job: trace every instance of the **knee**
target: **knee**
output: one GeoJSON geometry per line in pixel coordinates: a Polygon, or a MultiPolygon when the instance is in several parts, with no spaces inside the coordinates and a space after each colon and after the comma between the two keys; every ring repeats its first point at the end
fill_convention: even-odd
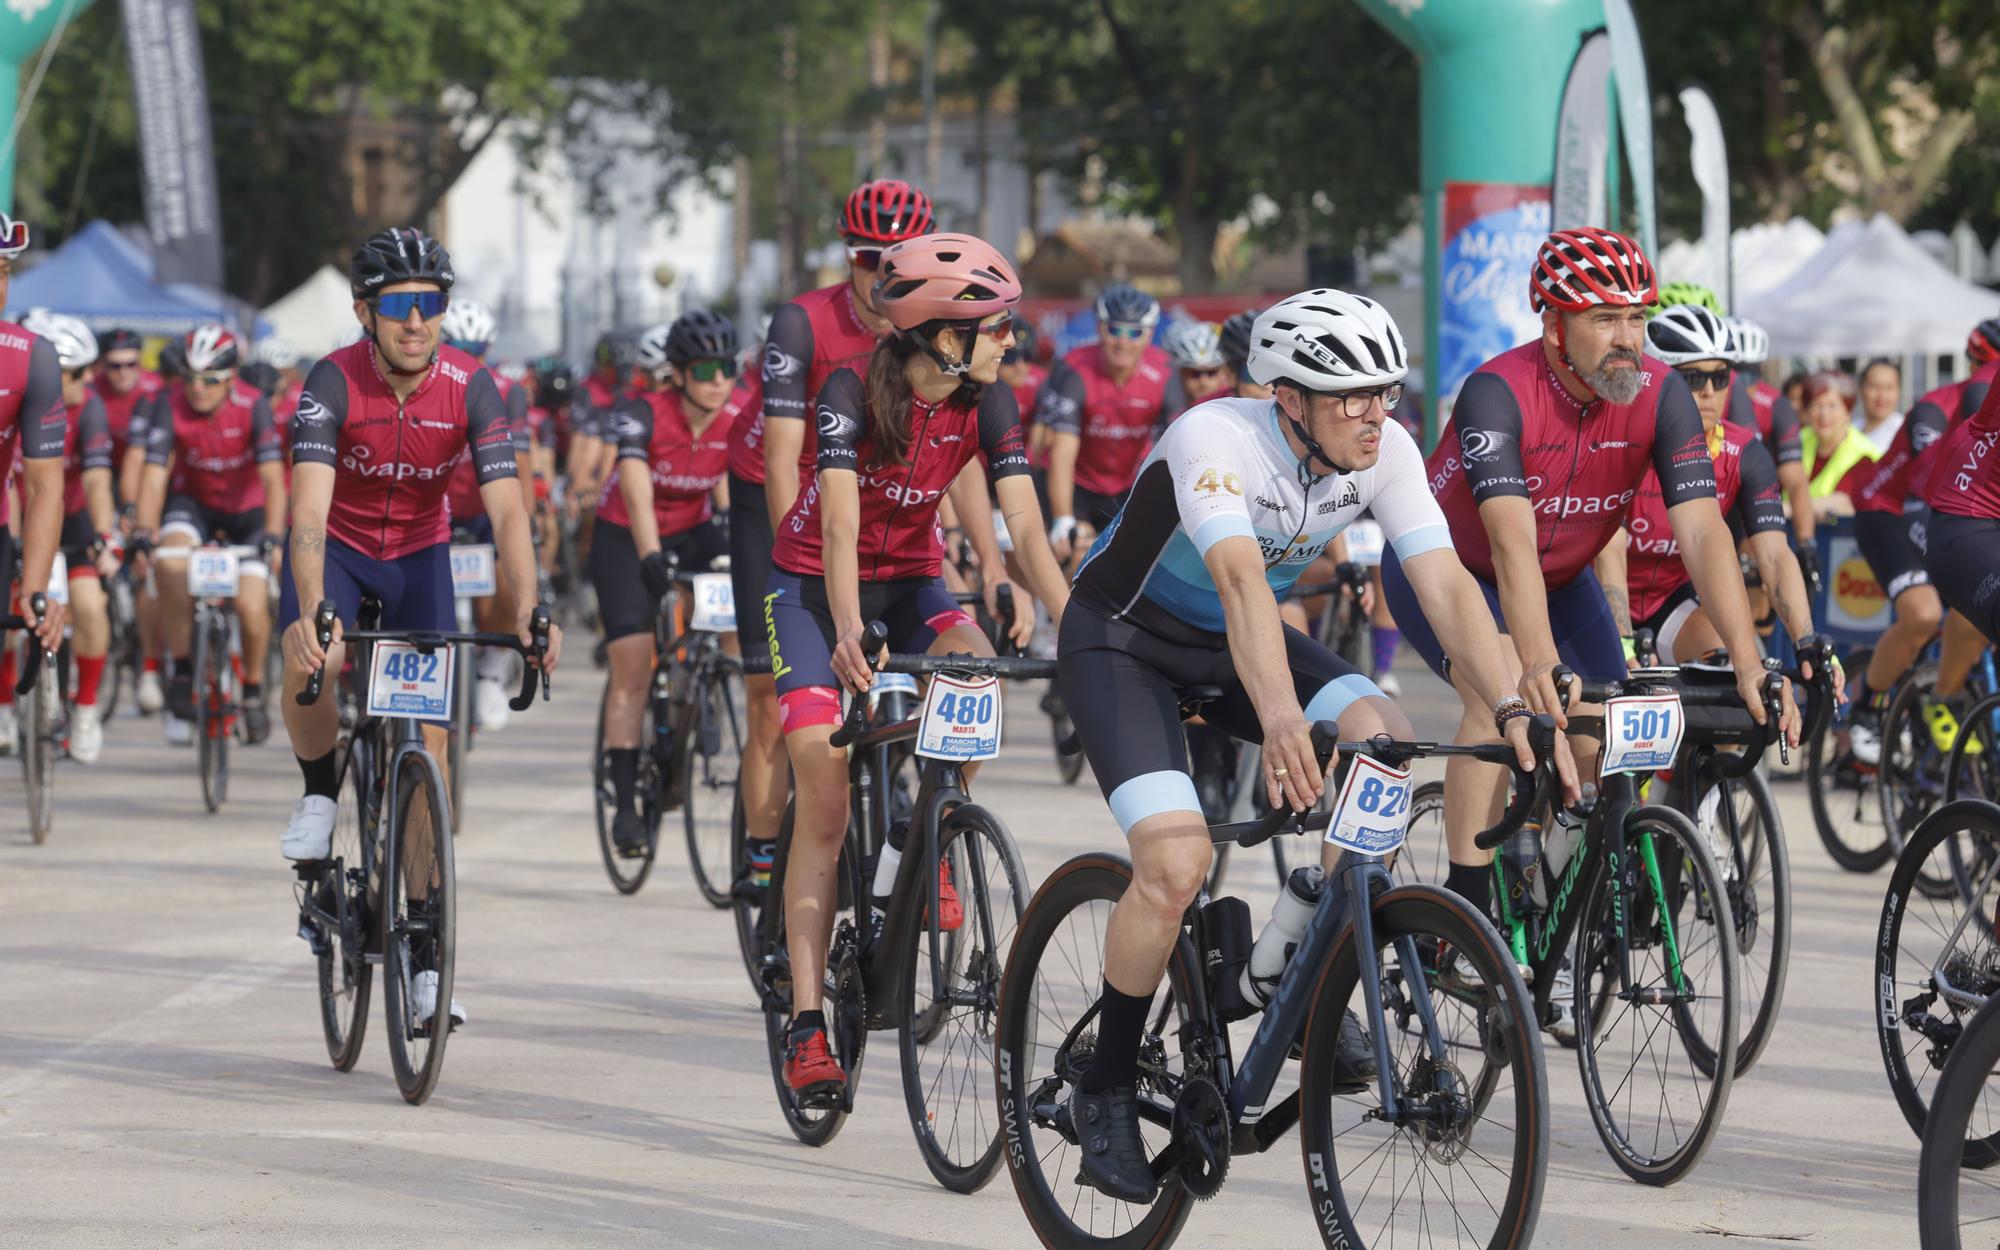
{"type": "Polygon", "coordinates": [[[1179,916],[1192,904],[1203,887],[1212,861],[1212,847],[1204,840],[1176,839],[1173,845],[1155,847],[1150,853],[1134,856],[1134,877],[1131,891],[1147,909],[1163,916],[1179,916]]]}
{"type": "Polygon", "coordinates": [[[1908,630],[1927,635],[1937,630],[1943,622],[1943,609],[1937,591],[1928,587],[1923,587],[1906,592],[1897,603],[1898,619],[1908,630]]]}
{"type": "Polygon", "coordinates": [[[1415,731],[1401,709],[1388,699],[1370,697],[1358,700],[1341,715],[1338,721],[1343,738],[1360,739],[1384,734],[1398,740],[1414,739],[1415,731]]]}

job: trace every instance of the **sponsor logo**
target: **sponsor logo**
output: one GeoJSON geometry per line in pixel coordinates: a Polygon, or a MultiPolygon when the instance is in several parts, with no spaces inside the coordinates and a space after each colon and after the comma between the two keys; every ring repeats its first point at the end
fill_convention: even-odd
{"type": "Polygon", "coordinates": [[[1678,541],[1671,536],[1659,537],[1642,537],[1635,533],[1631,537],[1631,548],[1640,553],[1653,556],[1672,556],[1678,554],[1678,541]]]}
{"type": "Polygon", "coordinates": [[[1474,429],[1463,431],[1460,435],[1460,451],[1467,463],[1482,463],[1494,460],[1504,453],[1505,445],[1511,441],[1512,436],[1505,432],[1474,429]]]}
{"type": "Polygon", "coordinates": [[[1592,452],[1597,451],[1619,449],[1629,449],[1632,444],[1625,440],[1607,440],[1593,443],[1591,447],[1592,452]]]}
{"type": "MultiPolygon", "coordinates": [[[[1563,519],[1578,516],[1591,516],[1622,512],[1635,496],[1635,491],[1628,490],[1612,495],[1582,497],[1567,495],[1552,496],[1534,501],[1534,509],[1538,514],[1563,519]]],[[[1531,493],[1540,486],[1538,479],[1530,478],[1528,484],[1531,493]]]]}
{"type": "MultiPolygon", "coordinates": [[[[1259,495],[1254,497],[1254,501],[1258,506],[1274,512],[1284,512],[1289,510],[1289,504],[1283,501],[1274,501],[1259,495]]],[[[1323,512],[1329,510],[1323,503],[1321,510],[1323,512]]]]}
{"type": "Polygon", "coordinates": [[[329,414],[323,404],[309,390],[301,394],[294,416],[294,423],[320,423],[327,420],[329,414]]]}
{"type": "Polygon", "coordinates": [[[849,442],[858,424],[855,417],[823,404],[817,407],[817,426],[819,439],[829,442],[849,442]]]}
{"type": "Polygon", "coordinates": [[[1941,431],[1927,424],[1910,427],[1909,442],[1913,450],[1920,452],[1935,442],[1941,435],[1941,431]]]}
{"type": "Polygon", "coordinates": [[[1007,1152],[1011,1167],[1017,1170],[1025,1166],[1026,1154],[1021,1132],[1020,1117],[1013,1095],[1013,1062],[1011,1052],[1001,1048],[997,1053],[998,1082],[1002,1095],[1003,1128],[1007,1143],[1007,1152]]]}
{"type": "Polygon", "coordinates": [[[1844,561],[1836,570],[1833,581],[1833,597],[1842,609],[1856,619],[1865,619],[1876,613],[1887,600],[1887,596],[1864,559],[1857,556],[1844,561]]]}
{"type": "Polygon", "coordinates": [[[777,633],[772,609],[783,590],[769,592],[764,598],[764,612],[767,634],[767,640],[772,662],[772,673],[774,680],[790,672],[790,666],[783,661],[780,653],[777,633]]]}
{"type": "Polygon", "coordinates": [[[798,376],[802,369],[802,362],[796,357],[791,355],[775,344],[767,343],[764,355],[763,368],[765,379],[772,381],[785,381],[798,376]]]}
{"type": "Polygon", "coordinates": [[[440,373],[457,384],[463,385],[469,382],[470,374],[462,368],[445,359],[441,358],[437,362],[437,368],[440,373]]]}

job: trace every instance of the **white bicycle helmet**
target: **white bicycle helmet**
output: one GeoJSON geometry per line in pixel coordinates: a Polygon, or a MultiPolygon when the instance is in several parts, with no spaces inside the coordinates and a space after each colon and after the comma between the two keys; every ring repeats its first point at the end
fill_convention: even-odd
{"type": "Polygon", "coordinates": [[[1735,341],[1723,318],[1708,308],[1695,304],[1680,304],[1665,308],[1645,326],[1651,355],[1670,365],[1676,365],[1705,360],[1735,361],[1735,341]]]}
{"type": "Polygon", "coordinates": [[[1173,321],[1163,335],[1162,344],[1176,369],[1218,369],[1225,363],[1221,348],[1221,327],[1214,323],[1184,319],[1173,321]]]}
{"type": "Polygon", "coordinates": [[[266,364],[278,370],[294,369],[300,362],[302,353],[291,341],[280,335],[272,334],[257,340],[253,348],[252,357],[255,362],[266,364]]]}
{"type": "Polygon", "coordinates": [[[1734,364],[1746,366],[1760,365],[1770,357],[1769,335],[1761,325],[1746,318],[1733,316],[1724,319],[1730,334],[1731,359],[1734,364]]]}
{"type": "Polygon", "coordinates": [[[1262,312],[1253,324],[1247,368],[1252,381],[1265,386],[1286,379],[1309,391],[1334,392],[1382,387],[1400,382],[1408,373],[1409,357],[1403,338],[1388,312],[1373,300],[1334,289],[1318,288],[1288,297],[1262,312]]]}
{"type": "Polygon", "coordinates": [[[441,323],[441,338],[456,344],[489,344],[496,332],[496,319],[484,305],[472,300],[454,299],[448,307],[441,323]]]}
{"type": "Polygon", "coordinates": [[[83,321],[76,317],[57,313],[44,308],[35,308],[25,315],[20,323],[24,329],[48,341],[55,350],[60,366],[65,371],[85,368],[97,360],[99,353],[98,343],[93,333],[83,321]]]}
{"type": "Polygon", "coordinates": [[[190,373],[203,373],[235,370],[242,363],[239,341],[234,333],[221,324],[212,322],[200,325],[186,335],[183,344],[190,373]]]}
{"type": "Polygon", "coordinates": [[[633,349],[635,366],[654,374],[669,365],[668,347],[672,328],[671,322],[651,325],[640,334],[633,349]]]}

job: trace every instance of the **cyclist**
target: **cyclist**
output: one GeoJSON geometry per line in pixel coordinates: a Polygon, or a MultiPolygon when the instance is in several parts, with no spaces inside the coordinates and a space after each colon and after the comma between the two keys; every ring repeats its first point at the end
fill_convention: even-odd
{"type": "Polygon", "coordinates": [[[1925,567],[1947,605],[1968,619],[1990,643],[2000,637],[2000,462],[1992,454],[2000,439],[2000,386],[1991,386],[1974,415],[1951,430],[1936,446],[1927,481],[1919,486],[1932,509],[1926,528],[1925,567]]]}
{"type": "MultiPolygon", "coordinates": [[[[28,600],[35,594],[46,595],[63,523],[63,453],[67,424],[62,387],[62,369],[53,345],[14,323],[0,322],[0,419],[0,483],[13,479],[17,466],[20,473],[19,518],[10,517],[8,491],[0,488],[0,570],[13,567],[17,541],[21,567],[19,586],[23,615],[32,615],[28,600]]],[[[14,260],[31,244],[29,226],[0,212],[0,307],[5,307],[14,260]]],[[[66,614],[62,604],[51,600],[33,632],[47,651],[54,652],[63,640],[66,614]]]]}
{"type": "MultiPolygon", "coordinates": [[[[35,308],[23,318],[22,327],[53,345],[62,371],[62,396],[66,419],[63,452],[65,483],[61,544],[66,564],[76,677],[75,710],[70,719],[70,756],[82,763],[95,763],[102,750],[102,730],[97,708],[98,692],[111,637],[108,610],[101,577],[116,571],[122,543],[117,532],[111,469],[112,436],[104,404],[90,389],[91,366],[98,356],[98,340],[80,319],[35,308]]],[[[0,706],[5,708],[4,722],[13,721],[13,653],[10,649],[0,661],[0,706]]],[[[0,734],[12,740],[12,729],[0,723],[0,734]]]]}
{"type": "MultiPolygon", "coordinates": [[[[775,525],[789,512],[816,465],[814,406],[819,389],[838,368],[861,368],[891,322],[874,304],[874,284],[884,248],[933,230],[935,216],[928,196],[901,180],[883,179],[863,183],[846,198],[838,222],[849,266],[845,281],[804,293],[776,310],[769,325],[760,375],[746,400],[746,419],[736,422],[732,432],[729,482],[732,583],[738,611],[754,622],[757,605],[764,603],[772,567],[775,525]]],[[[774,678],[763,672],[745,672],[746,729],[739,774],[753,887],[765,885],[786,798],[784,734],[774,678]]],[[[746,664],[770,659],[768,638],[754,629],[738,632],[746,664]]]]}
{"type": "Polygon", "coordinates": [[[1959,613],[1948,614],[1925,566],[1920,539],[1927,511],[1921,492],[1912,489],[1913,480],[1926,476],[1939,442],[1947,432],[1977,412],[2000,369],[2000,317],[1973,328],[1965,351],[1976,367],[1968,377],[1932,390],[1914,402],[1894,439],[1854,495],[1856,543],[1893,607],[1894,619],[1878,640],[1858,688],[1850,724],[1850,747],[1858,762],[1872,766],[1880,761],[1880,720],[1894,687],[1943,625],[1944,639],[1935,696],[1926,713],[1934,740],[1945,751],[1956,737],[1964,682],[1984,646],[1976,628],[1959,613]]]}
{"type": "MultiPolygon", "coordinates": [[[[369,238],[350,261],[349,274],[362,341],[336,351],[313,366],[295,423],[290,575],[285,581],[280,608],[285,653],[283,715],[305,786],[281,840],[281,852],[293,860],[319,860],[328,855],[337,806],[337,700],[326,697],[302,707],[295,697],[322,666],[337,674],[344,659],[341,633],[354,622],[364,594],[381,601],[383,629],[450,631],[455,623],[444,494],[457,459],[469,446],[494,531],[499,571],[515,610],[514,630],[527,644],[537,582],[529,520],[517,482],[512,438],[499,392],[478,362],[439,341],[455,275],[447,251],[416,228],[391,228],[369,238]],[[328,599],[339,609],[332,646],[321,649],[310,613],[328,599]]],[[[413,1018],[422,1023],[436,1014],[437,975],[423,970],[412,987],[413,1018]]],[[[425,747],[442,768],[447,757],[445,724],[424,723],[425,747]]],[[[552,671],[560,655],[561,632],[552,626],[543,668],[552,671]]],[[[450,1017],[462,1025],[465,1013],[454,1001],[450,1017]]]]}
{"type": "MultiPolygon", "coordinates": [[[[1247,368],[1254,381],[1275,388],[1272,401],[1219,396],[1179,417],[1149,453],[1121,510],[1084,559],[1059,639],[1061,679],[1075,727],[1103,792],[1130,844],[1134,878],[1108,920],[1094,1055],[1072,1094],[1071,1115],[1079,1126],[1085,1181],[1120,1200],[1149,1203],[1157,1188],[1139,1134],[1134,1088],[1140,1036],[1183,915],[1206,879],[1212,848],[1182,741],[1178,695],[1191,685],[1217,685],[1226,693],[1204,709],[1208,720],[1240,738],[1262,743],[1267,800],[1304,811],[1325,789],[1309,740],[1314,721],[1336,720],[1343,738],[1413,734],[1403,714],[1364,675],[1306,636],[1280,624],[1276,601],[1336,535],[1370,507],[1409,565],[1417,593],[1462,660],[1461,675],[1488,696],[1489,715],[1528,765],[1526,704],[1511,693],[1511,678],[1495,629],[1457,557],[1413,440],[1386,415],[1398,402],[1408,356],[1400,333],[1379,303],[1339,291],[1318,288],[1283,299],[1256,318],[1247,368]]],[[[1365,1035],[1351,1015],[1342,1034],[1341,1065],[1353,1076],[1373,1067],[1365,1035]]]]}
{"type": "MultiPolygon", "coordinates": [[[[449,482],[446,498],[453,526],[468,533],[472,542],[492,544],[493,534],[476,468],[469,449],[460,458],[449,482]]],[[[474,709],[475,722],[482,729],[503,729],[510,716],[509,697],[503,683],[510,670],[512,651],[481,647],[475,660],[477,680],[474,709]]],[[[483,305],[467,299],[453,300],[442,319],[440,334],[445,343],[483,364],[497,325],[492,313],[483,305]]],[[[516,476],[521,485],[523,505],[532,510],[535,496],[529,445],[528,393],[527,389],[488,370],[503,403],[515,453],[516,476]]],[[[483,632],[505,632],[510,620],[507,602],[497,594],[473,601],[474,626],[483,632]]]]}
{"type": "Polygon", "coordinates": [[[653,660],[652,626],[660,598],[670,589],[666,552],[672,552],[682,570],[701,573],[729,554],[729,536],[723,522],[731,424],[739,416],[731,401],[736,385],[738,338],[733,321],[717,313],[699,308],[643,333],[637,348],[639,363],[650,372],[651,386],[627,394],[612,418],[618,459],[600,508],[588,564],[609,653],[610,680],[603,713],[603,740],[617,797],[612,836],[621,854],[645,855],[649,831],[636,803],[639,738],[653,660]]]}
{"type": "Polygon", "coordinates": [[[143,447],[126,474],[128,446],[136,409],[148,407],[162,385],[160,377],[142,366],[142,338],[133,330],[114,327],[98,339],[99,354],[92,388],[104,407],[113,440],[112,462],[117,478],[118,498],[129,526],[131,508],[135,506],[143,447]]]}
{"type": "MultiPolygon", "coordinates": [[[[1635,243],[1616,232],[1588,227],[1553,233],[1539,246],[1530,277],[1531,306],[1541,314],[1542,336],[1490,360],[1468,377],[1427,468],[1458,552],[1513,647],[1507,659],[1529,708],[1567,725],[1552,675],[1559,662],[1591,681],[1616,680],[1628,671],[1620,638],[1629,628],[1625,613],[1615,615],[1590,565],[1626,517],[1649,467],[1656,471],[1669,524],[1698,595],[1730,655],[1747,658],[1759,655],[1733,539],[1715,501],[1714,467],[1694,400],[1680,375],[1645,357],[1644,307],[1655,298],[1654,269],[1635,243]]],[[[1498,811],[1506,774],[1455,758],[1447,764],[1445,810],[1450,859],[1446,885],[1483,909],[1490,904],[1490,854],[1473,846],[1473,837],[1498,811]]],[[[1399,550],[1384,552],[1383,584],[1403,636],[1462,696],[1461,744],[1492,741],[1488,693],[1461,680],[1415,597],[1399,550]]],[[[1745,661],[1736,668],[1736,687],[1760,724],[1764,717],[1758,664],[1745,661]]],[[[1788,701],[1783,724],[1795,741],[1797,713],[1788,701]]]]}
{"type": "Polygon", "coordinates": [[[1036,334],[1028,321],[1017,319],[1014,328],[1014,346],[1003,355],[999,380],[1012,390],[1022,414],[1031,464],[1038,468],[1045,463],[1047,430],[1031,423],[1035,400],[1048,375],[1048,370],[1036,361],[1036,334]]]}
{"type": "Polygon", "coordinates": [[[1220,326],[1215,323],[1179,319],[1170,325],[1163,336],[1162,346],[1177,374],[1184,401],[1183,411],[1231,389],[1233,384],[1222,351],[1220,326]]]}
{"type": "MultiPolygon", "coordinates": [[[[282,447],[267,399],[237,383],[241,352],[237,337],[221,324],[209,323],[190,331],[182,340],[189,371],[185,387],[176,390],[149,426],[146,470],[140,496],[138,534],[156,537],[161,548],[189,548],[216,541],[258,546],[263,556],[239,564],[239,586],[235,601],[244,663],[241,711],[246,742],[261,743],[270,733],[262,683],[270,634],[268,563],[281,546],[286,504],[282,447]]],[[[175,666],[167,697],[169,738],[183,742],[194,715],[194,674],[189,660],[192,638],[192,610],[185,561],[161,561],[153,579],[159,593],[163,643],[175,666]]]]}
{"type": "Polygon", "coordinates": [[[1874,447],[1878,456],[1887,449],[1904,422],[1904,415],[1898,408],[1902,395],[1902,372],[1900,364],[1886,358],[1876,358],[1865,364],[1860,375],[1861,418],[1855,427],[1874,447]]]}
{"type": "MultiPolygon", "coordinates": [[[[847,753],[827,745],[840,716],[839,691],[867,692],[873,677],[860,643],[866,621],[887,623],[892,650],[994,654],[984,634],[943,588],[937,511],[948,489],[958,497],[961,515],[985,515],[985,485],[960,473],[977,454],[986,459],[1018,558],[1039,600],[1060,621],[1068,593],[1043,533],[1012,391],[996,382],[1021,289],[1010,265],[989,243],[943,232],[890,245],[880,256],[873,304],[894,326],[859,371],[836,370],[818,390],[818,481],[802,492],[779,526],[765,609],[787,744],[797,784],[796,823],[787,858],[784,902],[794,1009],[783,1075],[788,1085],[808,1100],[838,1086],[846,1079],[826,1040],[821,987],[837,883],[833,876],[848,815],[847,753]]],[[[962,910],[941,865],[941,925],[963,923],[962,910]]]]}
{"type": "Polygon", "coordinates": [[[1164,418],[1170,370],[1166,353],[1150,342],[1161,312],[1157,300],[1125,283],[1114,283],[1101,291],[1095,306],[1098,341],[1070,351],[1052,371],[1038,398],[1034,421],[1051,430],[1047,478],[1052,519],[1049,537],[1059,558],[1067,565],[1114,516],[1164,418]]]}
{"type": "Polygon", "coordinates": [[[1813,374],[1804,385],[1802,448],[1814,513],[1821,520],[1853,515],[1853,498],[1861,491],[1879,454],[1874,445],[1851,421],[1857,393],[1853,378],[1835,369],[1813,374]]]}
{"type": "Polygon", "coordinates": [[[1250,334],[1262,310],[1252,309],[1235,314],[1222,323],[1219,344],[1230,379],[1231,393],[1237,398],[1270,399],[1273,389],[1250,380],[1247,370],[1247,362],[1250,350],[1250,334]]]}
{"type": "MultiPolygon", "coordinates": [[[[1648,354],[1674,368],[1693,394],[1714,466],[1716,499],[1735,532],[1742,534],[1791,638],[1805,638],[1813,632],[1810,602],[1802,572],[1790,546],[1775,462],[1755,430],[1729,423],[1724,417],[1732,391],[1731,338],[1726,321],[1704,305],[1669,306],[1647,323],[1648,354]]],[[[1669,665],[1696,660],[1723,645],[1701,605],[1679,554],[1657,473],[1649,470],[1635,497],[1623,529],[1614,537],[1597,569],[1602,584],[1628,590],[1630,621],[1655,633],[1658,656],[1669,665]]]]}
{"type": "Polygon", "coordinates": [[[271,403],[274,420],[281,434],[281,442],[288,450],[290,425],[303,391],[303,379],[299,372],[302,355],[298,348],[287,339],[278,335],[268,335],[255,342],[252,351],[253,363],[271,371],[271,387],[265,392],[271,403]]]}
{"type": "MultiPolygon", "coordinates": [[[[120,498],[136,527],[138,502],[144,478],[152,429],[162,414],[170,411],[173,396],[181,389],[187,372],[181,336],[163,343],[157,355],[158,387],[133,407],[127,434],[127,449],[118,469],[120,498]]],[[[140,576],[135,587],[135,612],[143,664],[134,696],[141,714],[160,712],[165,708],[165,691],[160,679],[165,653],[162,637],[159,597],[152,578],[140,576]]],[[[170,722],[166,727],[170,737],[186,729],[185,722],[170,722]]],[[[146,543],[134,544],[135,554],[143,561],[146,543]]]]}

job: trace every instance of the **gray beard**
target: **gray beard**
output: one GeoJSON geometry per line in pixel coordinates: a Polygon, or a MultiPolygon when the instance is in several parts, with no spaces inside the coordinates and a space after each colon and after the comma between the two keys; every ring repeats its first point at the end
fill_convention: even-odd
{"type": "Polygon", "coordinates": [[[1619,405],[1630,404],[1637,398],[1644,385],[1643,368],[1613,369],[1608,367],[1610,361],[1608,357],[1595,371],[1579,374],[1591,391],[1604,401],[1619,405]]]}

